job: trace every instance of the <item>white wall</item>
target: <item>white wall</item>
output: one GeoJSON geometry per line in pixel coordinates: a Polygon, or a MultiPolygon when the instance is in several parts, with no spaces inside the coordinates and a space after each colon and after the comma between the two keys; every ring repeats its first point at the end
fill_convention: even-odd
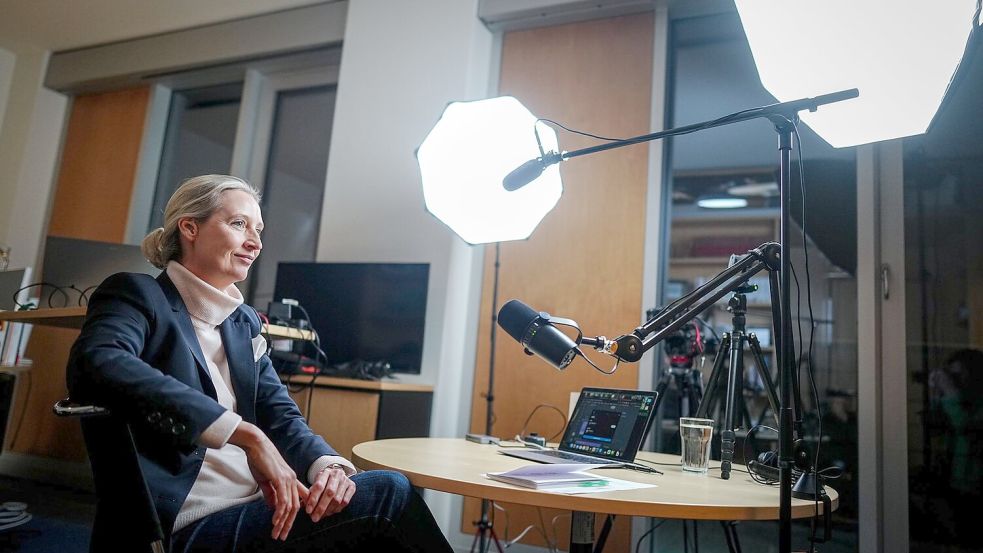
{"type": "Polygon", "coordinates": [[[379,0],[364,0],[350,5],[342,56],[317,259],[321,261],[404,262],[430,262],[431,272],[422,381],[435,384],[443,376],[438,367],[444,337],[441,332],[448,288],[460,282],[449,278],[451,252],[463,243],[448,229],[425,210],[419,174],[413,153],[449,101],[486,97],[492,38],[475,17],[476,1],[430,0],[426,2],[396,3],[379,0]],[[440,40],[419,40],[426,35],[440,40]],[[485,64],[475,72],[472,64],[485,64]]]}
{"type": "Polygon", "coordinates": [[[67,104],[67,97],[41,87],[48,56],[46,51],[30,46],[7,46],[13,58],[13,70],[9,74],[9,91],[4,96],[3,84],[10,57],[2,54],[0,64],[0,132],[0,233],[0,242],[11,247],[11,267],[35,266],[40,252],[57,161],[67,104]]]}
{"type": "MultiPolygon", "coordinates": [[[[468,428],[481,277],[482,250],[467,245],[425,211],[418,171],[413,153],[448,102],[487,97],[494,56],[493,36],[476,18],[477,0],[428,0],[409,3],[380,0],[360,0],[349,5],[335,116],[317,260],[327,261],[428,262],[431,268],[421,381],[435,385],[432,432],[436,436],[461,436],[468,428]]],[[[7,106],[0,131],[0,242],[12,245],[13,265],[34,264],[41,245],[67,105],[66,97],[40,88],[49,53],[38,48],[6,46],[12,55],[0,55],[0,112],[7,106]]],[[[470,543],[470,537],[459,534],[460,498],[431,492],[427,498],[440,524],[455,543],[470,543]]]]}
{"type": "MultiPolygon", "coordinates": [[[[493,37],[476,18],[477,0],[432,0],[413,2],[361,0],[349,4],[317,257],[318,261],[377,262],[430,262],[430,279],[421,380],[435,385],[432,433],[436,436],[461,436],[467,429],[473,371],[481,250],[466,245],[441,223],[425,211],[418,168],[413,154],[448,102],[487,97],[493,54],[493,37]]],[[[456,542],[465,539],[459,533],[459,500],[443,494],[428,494],[428,501],[443,529],[456,542]]]]}
{"type": "Polygon", "coordinates": [[[13,53],[0,47],[0,130],[3,125],[3,120],[14,69],[16,57],[13,53]]]}

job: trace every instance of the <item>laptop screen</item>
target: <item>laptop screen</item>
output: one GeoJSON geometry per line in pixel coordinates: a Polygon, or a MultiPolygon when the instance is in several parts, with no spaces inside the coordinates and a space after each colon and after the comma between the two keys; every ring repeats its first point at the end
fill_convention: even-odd
{"type": "Polygon", "coordinates": [[[657,391],[622,390],[597,388],[583,388],[559,446],[559,450],[598,456],[625,461],[632,461],[652,420],[657,391]]]}

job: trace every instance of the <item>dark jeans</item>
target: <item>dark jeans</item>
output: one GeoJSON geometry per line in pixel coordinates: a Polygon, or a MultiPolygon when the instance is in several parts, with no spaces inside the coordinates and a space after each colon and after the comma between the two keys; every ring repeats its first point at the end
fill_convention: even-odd
{"type": "Polygon", "coordinates": [[[353,475],[356,491],[349,505],[342,511],[313,523],[303,508],[299,511],[286,541],[272,540],[272,511],[263,499],[217,512],[191,524],[172,536],[170,553],[289,552],[366,551],[446,552],[452,551],[425,503],[402,474],[391,471],[370,471],[353,475]]]}

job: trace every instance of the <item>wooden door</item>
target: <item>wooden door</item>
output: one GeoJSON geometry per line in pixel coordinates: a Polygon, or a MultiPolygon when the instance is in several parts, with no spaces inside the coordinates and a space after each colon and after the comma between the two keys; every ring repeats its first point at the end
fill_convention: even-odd
{"type": "MultiPolygon", "coordinates": [[[[644,144],[571,160],[560,166],[565,188],[561,199],[528,240],[501,244],[499,306],[514,297],[541,311],[577,320],[586,333],[614,336],[633,330],[642,320],[642,283],[648,151],[644,144]]],[[[539,117],[554,119],[569,127],[612,137],[629,137],[649,132],[654,28],[653,14],[647,13],[506,33],[503,39],[500,94],[514,96],[539,117]]],[[[570,393],[586,386],[635,389],[638,382],[638,365],[622,364],[616,373],[607,377],[579,360],[560,373],[538,358],[526,356],[519,345],[499,330],[495,354],[494,435],[509,439],[521,430],[525,420],[538,404],[551,404],[567,412],[570,393]]],[[[472,406],[471,431],[484,434],[488,369],[494,247],[487,247],[472,406]]],[[[540,409],[526,429],[550,436],[561,430],[564,423],[553,409],[540,409]]],[[[541,526],[538,509],[506,504],[510,528],[517,532],[531,524],[541,526]]],[[[563,512],[544,509],[541,515],[551,536],[554,531],[561,549],[566,549],[569,535],[569,515],[558,518],[554,527],[548,523],[563,512]]],[[[629,517],[618,518],[606,551],[629,551],[629,517]]],[[[474,532],[473,522],[480,517],[480,501],[466,498],[462,522],[463,532],[474,532]]],[[[561,149],[570,151],[598,141],[558,130],[561,149]]],[[[529,533],[523,543],[545,545],[538,533],[529,533]]],[[[613,367],[613,359],[594,356],[605,370],[613,367]]]]}

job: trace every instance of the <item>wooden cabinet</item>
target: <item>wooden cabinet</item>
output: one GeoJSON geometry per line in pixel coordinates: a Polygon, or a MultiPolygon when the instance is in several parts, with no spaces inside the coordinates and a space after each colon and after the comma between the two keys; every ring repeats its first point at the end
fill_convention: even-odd
{"type": "Polygon", "coordinates": [[[293,397],[313,430],[324,437],[326,441],[344,457],[350,458],[352,448],[360,443],[377,439],[429,436],[433,388],[427,385],[380,381],[369,381],[321,376],[313,379],[309,376],[283,377],[293,397]]]}

